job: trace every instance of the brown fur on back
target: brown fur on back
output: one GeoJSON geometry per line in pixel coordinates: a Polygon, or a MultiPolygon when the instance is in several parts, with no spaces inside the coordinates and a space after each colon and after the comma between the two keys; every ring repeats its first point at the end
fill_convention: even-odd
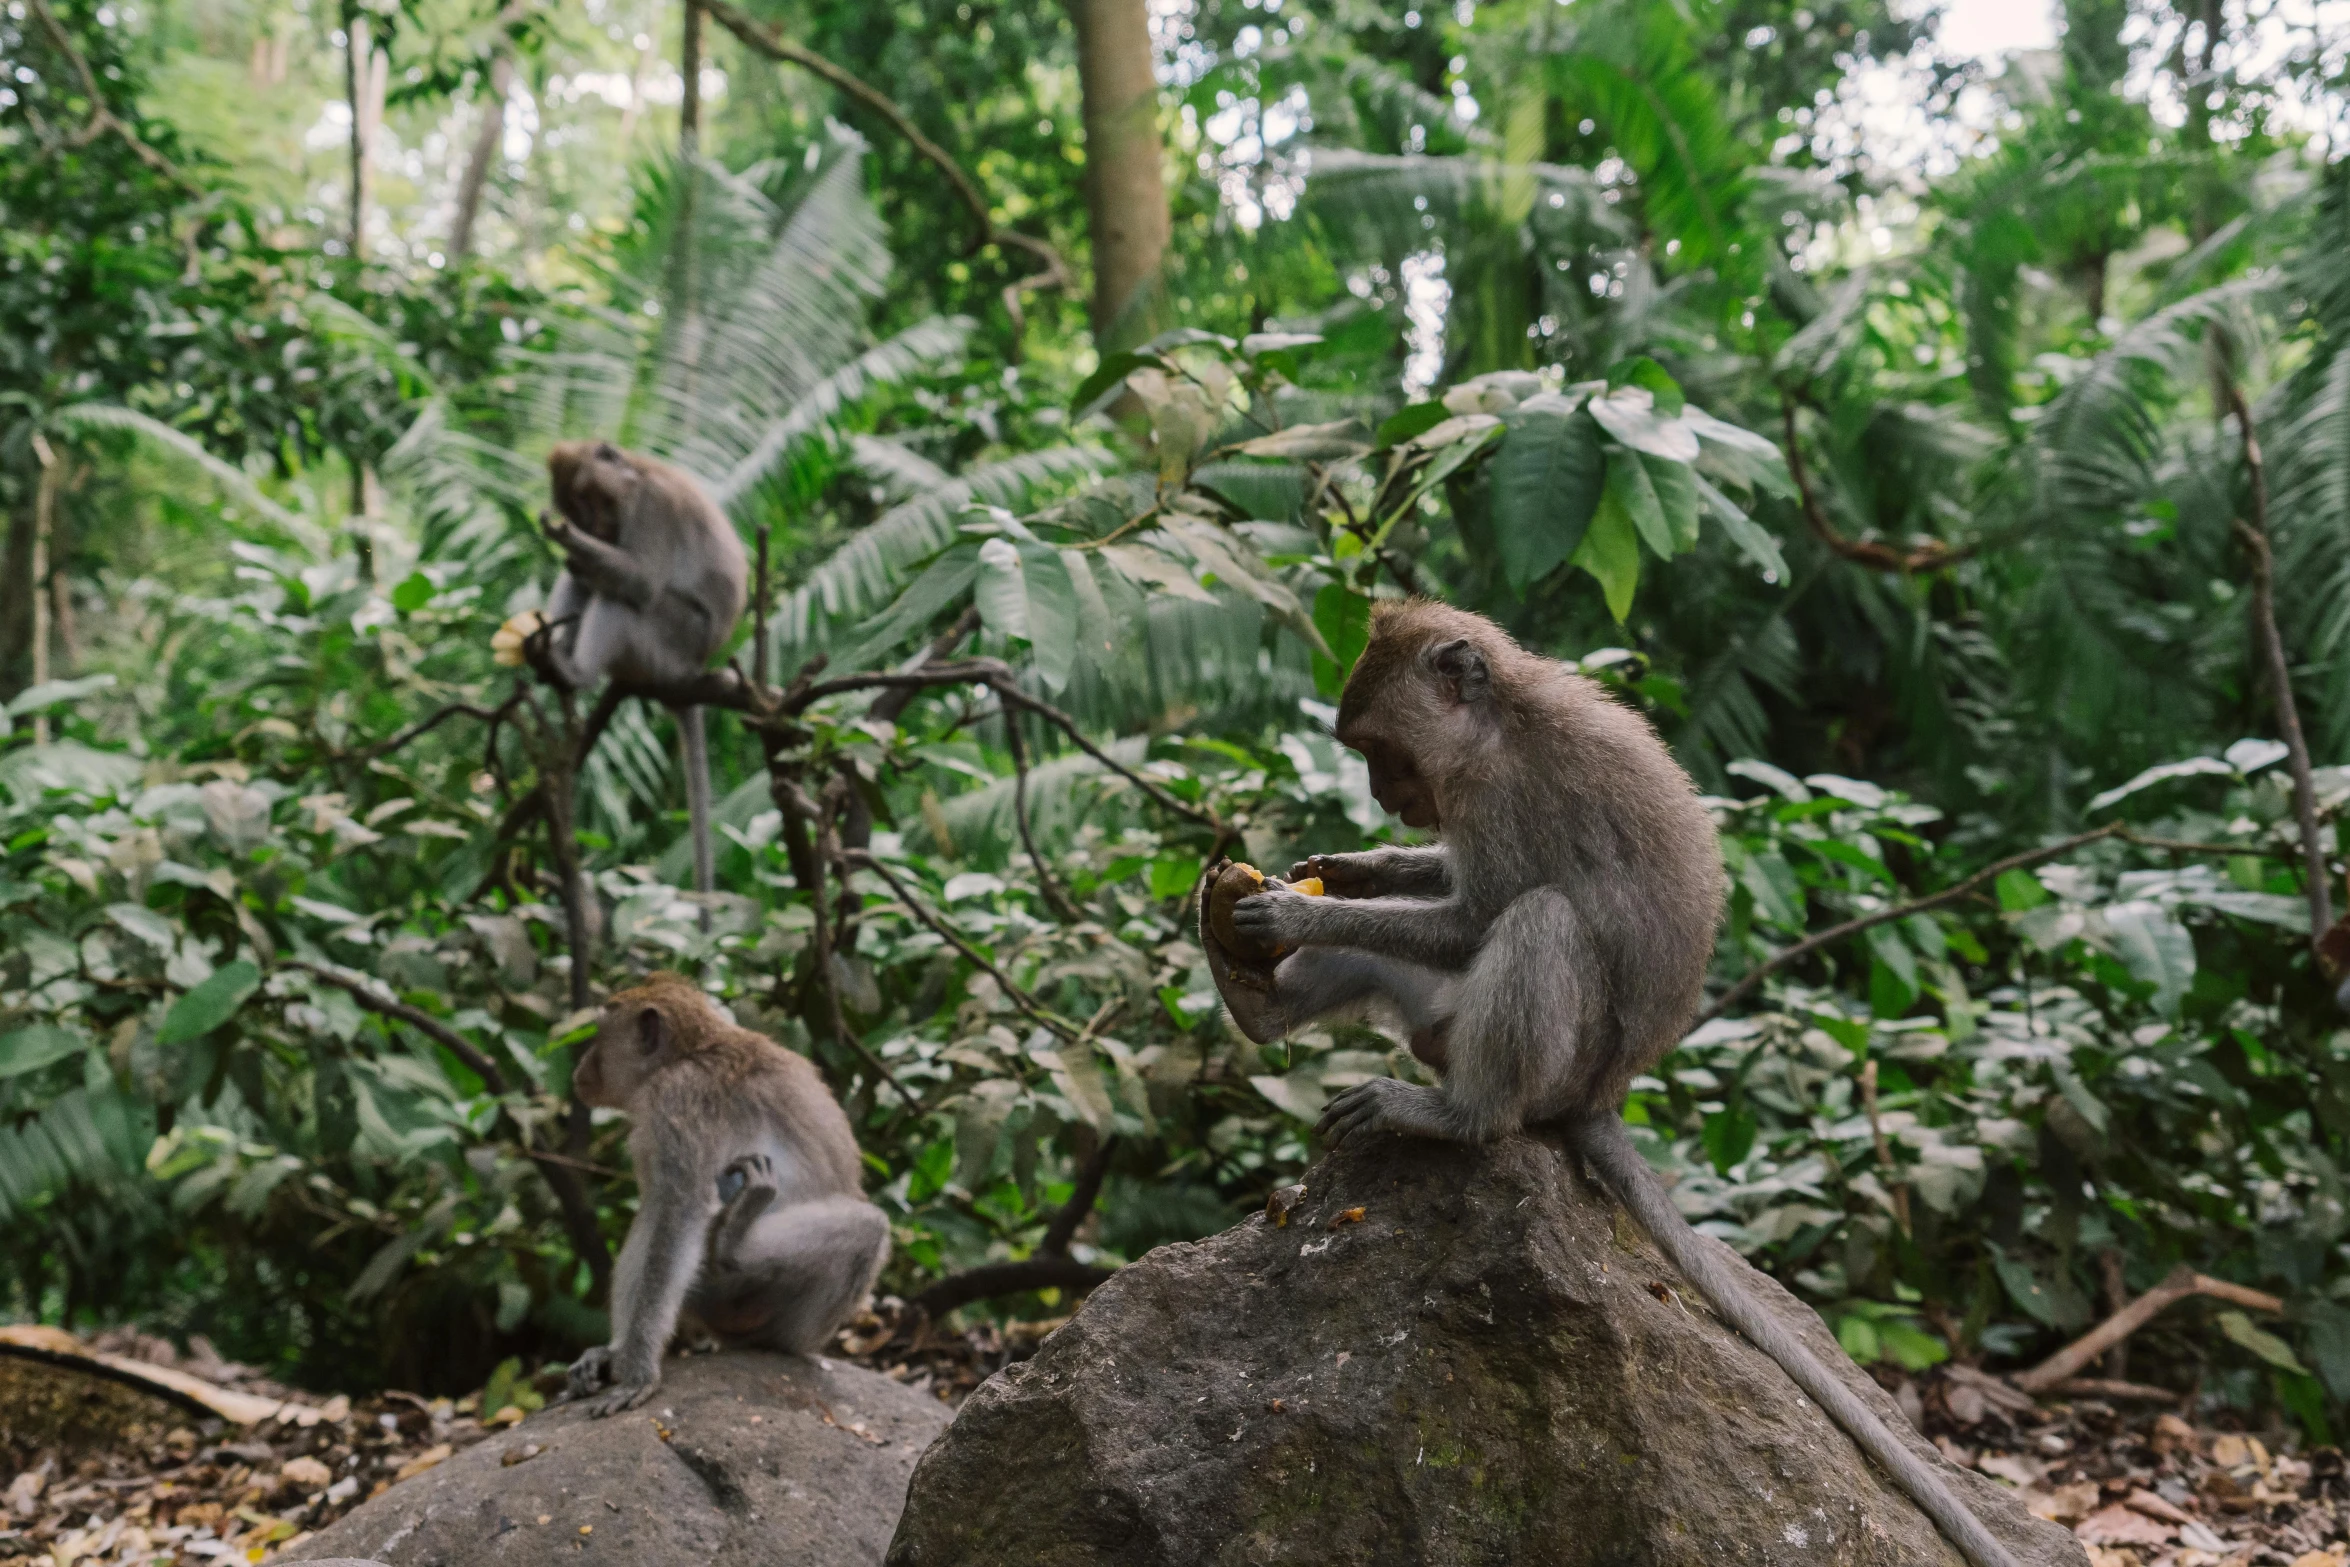
{"type": "Polygon", "coordinates": [[[1526,650],[1488,619],[1447,605],[1418,599],[1375,605],[1369,641],[1342,694],[1338,729],[1344,741],[1383,740],[1410,750],[1443,804],[1441,837],[1456,859],[1456,878],[1486,922],[1530,890],[1557,887],[1583,916],[1602,955],[1608,1037],[1578,1042],[1578,1096],[1619,1098],[1630,1079],[1674,1046],[1700,1002],[1725,895],[1717,834],[1692,782],[1644,717],[1569,666],[1526,650]],[[1460,705],[1430,661],[1434,650],[1457,638],[1483,654],[1492,679],[1483,704],[1460,705]]]}
{"type": "Polygon", "coordinates": [[[650,1075],[637,1091],[645,1103],[642,1115],[635,1100],[629,1108],[633,1120],[652,1116],[686,1127],[715,1126],[753,1115],[774,1120],[795,1145],[822,1164],[822,1173],[835,1190],[853,1194],[861,1189],[861,1157],[846,1116],[811,1062],[760,1034],[725,1020],[699,985],[675,972],[661,971],[610,998],[606,1012],[615,1016],[639,1007],[657,1007],[677,1042],[678,1054],[650,1075]]]}

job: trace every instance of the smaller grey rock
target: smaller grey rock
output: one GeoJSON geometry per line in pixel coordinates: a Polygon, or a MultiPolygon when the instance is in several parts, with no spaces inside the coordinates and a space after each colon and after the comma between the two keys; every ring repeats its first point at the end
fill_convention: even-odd
{"type": "Polygon", "coordinates": [[[343,1567],[551,1567],[600,1560],[637,1567],[875,1567],[897,1523],[915,1460],[951,1418],[946,1406],[878,1374],[834,1360],[740,1351],[670,1360],[655,1398],[638,1410],[597,1422],[575,1407],[550,1408],[387,1491],[277,1559],[343,1567]]]}

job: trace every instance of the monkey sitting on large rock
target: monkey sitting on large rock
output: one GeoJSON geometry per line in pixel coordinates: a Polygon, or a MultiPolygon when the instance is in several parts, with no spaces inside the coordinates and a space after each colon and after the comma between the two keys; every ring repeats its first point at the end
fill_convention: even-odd
{"type": "Polygon", "coordinates": [[[603,442],[573,441],[556,445],[547,458],[557,518],[541,518],[550,540],[565,553],[567,566],[555,582],[546,612],[549,663],[564,685],[580,690],[609,679],[622,689],[672,703],[680,718],[697,891],[709,893],[714,885],[709,770],[702,707],[681,699],[704,674],[709,662],[730,640],[747,602],[747,554],[731,522],[691,476],[667,464],[603,442]]]}
{"type": "Polygon", "coordinates": [[[1525,651],[1488,619],[1417,599],[1375,606],[1369,641],[1342,691],[1336,738],[1365,756],[1373,795],[1408,826],[1440,832],[1439,845],[1312,858],[1295,871],[1320,878],[1328,897],[1301,897],[1272,882],[1229,909],[1238,953],[1288,951],[1269,974],[1258,973],[1202,920],[1202,940],[1236,1022],[1259,1043],[1334,1010],[1382,996],[1402,1010],[1420,1055],[1444,1073],[1440,1088],[1380,1078],[1344,1091],[1327,1108],[1318,1129],[1335,1145],[1383,1131],[1478,1145],[1533,1124],[1562,1124],[1606,1186],[1733,1327],[1768,1355],[1886,1471],[1975,1567],[2013,1567],[2013,1560],[1932,1463],[1909,1446],[1758,1301],[1747,1268],[1727,1249],[1694,1233],[1624,1130],[1618,1114],[1631,1080],[1675,1046],[1699,1005],[1725,893],[1717,834],[1692,782],[1643,718],[1567,665],[1525,651]]]}
{"type": "Polygon", "coordinates": [[[665,1350],[686,1314],[727,1345],[808,1354],[818,1350],[861,1304],[889,1253],[889,1226],[883,1213],[860,1195],[860,1153],[847,1118],[808,1060],[724,1018],[708,996],[680,975],[663,972],[613,996],[603,1010],[596,1036],[575,1069],[574,1086],[588,1104],[625,1110],[631,1118],[630,1152],[639,1187],[639,1209],[614,1268],[611,1341],[573,1364],[567,1397],[587,1399],[591,1416],[637,1408],[656,1391],[665,1350]]]}

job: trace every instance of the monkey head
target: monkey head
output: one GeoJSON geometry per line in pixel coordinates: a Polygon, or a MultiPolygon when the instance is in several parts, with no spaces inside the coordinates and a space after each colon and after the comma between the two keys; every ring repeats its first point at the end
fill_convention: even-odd
{"type": "Polygon", "coordinates": [[[592,1106],[626,1109],[648,1080],[664,1069],[701,1049],[720,1022],[706,994],[683,976],[665,971],[653,974],[639,985],[615,994],[604,1005],[594,1038],[574,1068],[573,1084],[581,1099],[592,1106]]]}
{"type": "Polygon", "coordinates": [[[1474,776],[1478,760],[1497,737],[1493,673],[1519,652],[1503,631],[1484,618],[1425,600],[1376,604],[1369,639],[1342,692],[1335,737],[1365,757],[1371,790],[1381,807],[1414,828],[1439,829],[1447,810],[1447,789],[1474,776]]]}
{"type": "Polygon", "coordinates": [[[571,441],[557,444],[547,455],[553,499],[562,515],[581,530],[608,544],[617,541],[622,517],[646,478],[642,468],[633,456],[608,441],[571,441]]]}

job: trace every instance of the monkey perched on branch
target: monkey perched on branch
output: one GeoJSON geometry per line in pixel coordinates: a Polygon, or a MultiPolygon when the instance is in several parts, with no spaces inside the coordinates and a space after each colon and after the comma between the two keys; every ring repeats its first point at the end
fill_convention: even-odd
{"type": "Polygon", "coordinates": [[[554,585],[547,610],[550,662],[562,683],[579,690],[609,678],[621,689],[660,700],[677,712],[681,729],[697,892],[713,891],[714,869],[706,736],[702,708],[690,699],[709,662],[729,641],[746,604],[748,571],[746,552],[731,523],[688,474],[603,441],[558,443],[547,459],[558,518],[543,520],[549,539],[566,553],[567,566],[554,585]]]}
{"type": "Polygon", "coordinates": [[[574,1086],[587,1104],[624,1109],[631,1117],[630,1151],[639,1186],[639,1210],[614,1268],[611,1344],[588,1352],[572,1367],[568,1397],[587,1398],[594,1417],[634,1408],[653,1395],[663,1353],[685,1314],[726,1344],[812,1354],[856,1311],[889,1254],[887,1217],[860,1194],[860,1154],[847,1118],[806,1059],[725,1019],[701,989],[675,973],[658,973],[606,1003],[595,1039],[575,1070],[574,1086]]]}
{"type": "Polygon", "coordinates": [[[1382,1131],[1477,1144],[1534,1124],[1561,1123],[1609,1190],[1737,1330],[1773,1358],[1906,1492],[1976,1567],[2013,1567],[2012,1559],[1929,1459],[1922,1458],[1761,1304],[1736,1254],[1693,1231],[1624,1130],[1618,1112],[1631,1080],[1675,1046],[1699,1004],[1725,892],[1716,831],[1691,782],[1644,719],[1569,667],[1524,651],[1489,620],[1436,603],[1379,604],[1367,645],[1342,694],[1336,737],[1366,757],[1373,794],[1409,826],[1440,831],[1440,845],[1311,858],[1294,873],[1319,877],[1328,896],[1301,897],[1273,883],[1229,908],[1238,948],[1224,946],[1203,918],[1201,938],[1236,1022],[1259,1043],[1337,1008],[1381,996],[1402,1009],[1418,1055],[1444,1074],[1440,1088],[1379,1079],[1346,1090],[1329,1104],[1318,1129],[1334,1144],[1382,1131]],[[1238,954],[1296,948],[1267,973],[1238,954]]]}

